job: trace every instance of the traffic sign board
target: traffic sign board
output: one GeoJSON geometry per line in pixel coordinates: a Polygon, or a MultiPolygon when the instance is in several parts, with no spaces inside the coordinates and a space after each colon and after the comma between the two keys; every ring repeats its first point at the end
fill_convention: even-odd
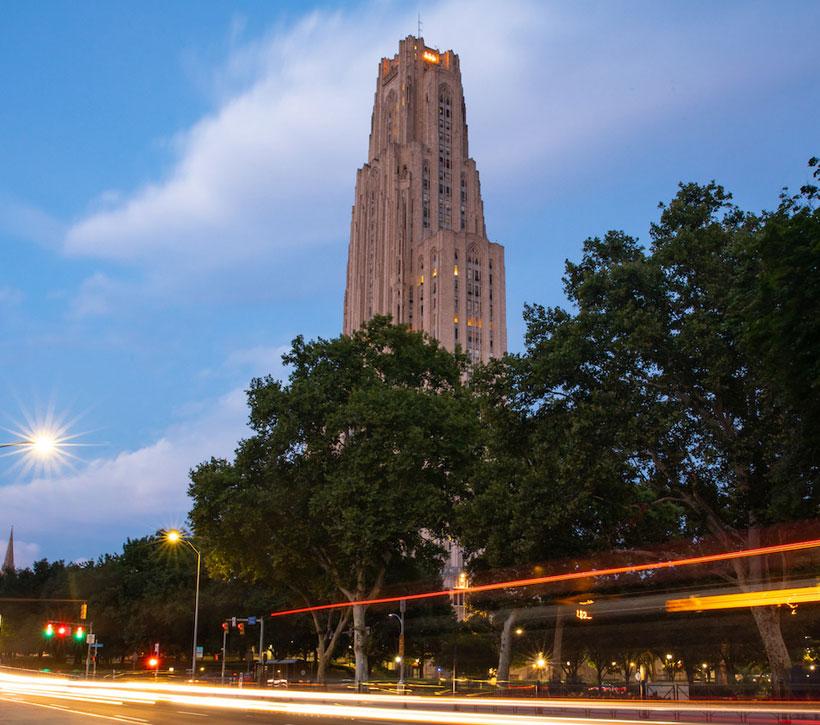
{"type": "Polygon", "coordinates": [[[257,622],[257,617],[255,616],[248,616],[247,619],[247,624],[251,626],[255,625],[257,622]]]}

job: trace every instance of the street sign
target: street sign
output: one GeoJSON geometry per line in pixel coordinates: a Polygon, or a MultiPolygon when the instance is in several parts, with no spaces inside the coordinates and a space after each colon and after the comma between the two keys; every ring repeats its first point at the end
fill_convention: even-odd
{"type": "Polygon", "coordinates": [[[247,624],[251,626],[256,625],[257,621],[257,617],[255,616],[248,616],[247,619],[247,624]]]}
{"type": "Polygon", "coordinates": [[[200,660],[204,658],[204,646],[197,646],[196,649],[196,660],[200,660]]]}
{"type": "Polygon", "coordinates": [[[91,645],[93,646],[92,647],[96,649],[104,647],[104,644],[102,643],[95,643],[91,645]]]}
{"type": "Polygon", "coordinates": [[[231,627],[234,628],[237,626],[237,617],[233,616],[232,618],[231,616],[231,627]]]}
{"type": "Polygon", "coordinates": [[[155,655],[159,655],[160,651],[160,643],[156,642],[153,647],[153,651],[155,655]]]}
{"type": "Polygon", "coordinates": [[[90,645],[92,645],[96,643],[96,635],[91,633],[86,635],[86,643],[90,645]]]}

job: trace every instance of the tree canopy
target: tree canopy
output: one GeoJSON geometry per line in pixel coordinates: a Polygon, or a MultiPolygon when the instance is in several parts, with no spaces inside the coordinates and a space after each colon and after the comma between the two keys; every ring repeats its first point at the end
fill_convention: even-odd
{"type": "MultiPolygon", "coordinates": [[[[453,503],[465,489],[466,474],[475,458],[476,414],[463,382],[465,359],[444,350],[435,341],[379,316],[353,335],[307,342],[299,336],[283,359],[290,370],[287,385],[270,377],[254,380],[248,393],[253,436],[241,442],[234,462],[212,461],[193,470],[190,492],[194,502],[191,517],[197,531],[208,541],[209,560],[217,567],[270,581],[292,591],[302,603],[334,592],[352,601],[370,598],[379,593],[391,568],[407,560],[436,562],[441,553],[440,538],[448,532],[453,503]],[[237,548],[245,551],[253,546],[257,553],[238,562],[237,548]]],[[[353,607],[357,679],[367,679],[364,607],[353,607]]]]}

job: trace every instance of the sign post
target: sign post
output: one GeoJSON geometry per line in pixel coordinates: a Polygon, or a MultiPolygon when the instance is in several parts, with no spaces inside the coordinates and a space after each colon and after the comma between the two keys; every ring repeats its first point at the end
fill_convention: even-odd
{"type": "Polygon", "coordinates": [[[92,649],[96,642],[96,636],[93,632],[93,622],[89,624],[89,632],[86,637],[87,648],[87,652],[85,672],[85,678],[88,679],[90,666],[92,649]]]}

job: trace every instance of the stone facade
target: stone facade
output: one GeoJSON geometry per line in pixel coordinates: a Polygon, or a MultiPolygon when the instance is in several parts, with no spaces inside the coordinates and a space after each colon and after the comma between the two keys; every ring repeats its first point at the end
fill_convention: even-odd
{"type": "Polygon", "coordinates": [[[469,157],[466,117],[458,56],[451,51],[442,52],[426,47],[422,38],[409,36],[400,42],[398,55],[380,61],[371,126],[368,162],[358,170],[352,215],[344,308],[344,334],[350,334],[376,314],[390,314],[394,320],[430,334],[449,350],[463,349],[473,361],[486,361],[507,351],[504,247],[487,239],[478,171],[474,160],[469,157]]]}

